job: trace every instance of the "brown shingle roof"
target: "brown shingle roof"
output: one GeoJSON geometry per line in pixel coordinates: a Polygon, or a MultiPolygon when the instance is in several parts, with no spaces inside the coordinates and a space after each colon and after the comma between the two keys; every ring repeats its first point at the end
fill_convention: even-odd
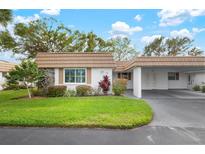
{"type": "Polygon", "coordinates": [[[15,64],[4,61],[0,61],[0,72],[7,72],[13,68],[14,68],[15,64]]]}
{"type": "Polygon", "coordinates": [[[133,59],[129,61],[118,61],[116,62],[114,61],[111,53],[38,53],[37,56],[36,61],[38,65],[39,68],[55,68],[76,67],[84,67],[105,68],[115,68],[115,71],[125,71],[137,66],[142,67],[205,67],[205,57],[200,56],[196,57],[191,56],[177,57],[136,57],[133,59]]]}
{"type": "Polygon", "coordinates": [[[126,63],[125,64],[123,67],[116,67],[115,71],[124,71],[130,69],[134,67],[140,66],[141,67],[205,67],[205,57],[199,56],[197,57],[196,55],[195,57],[191,56],[185,56],[181,57],[137,57],[130,61],[126,63]]]}
{"type": "Polygon", "coordinates": [[[56,68],[75,67],[84,67],[105,68],[113,68],[115,67],[115,63],[114,61],[111,53],[44,53],[40,52],[42,53],[38,53],[36,59],[36,63],[37,63],[39,68],[56,68]]]}

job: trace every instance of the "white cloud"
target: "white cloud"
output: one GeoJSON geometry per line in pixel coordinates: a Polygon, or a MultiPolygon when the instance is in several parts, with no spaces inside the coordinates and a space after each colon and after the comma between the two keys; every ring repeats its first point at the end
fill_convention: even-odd
{"type": "Polygon", "coordinates": [[[153,35],[151,36],[146,36],[142,37],[141,42],[145,44],[148,44],[152,42],[157,38],[160,38],[162,36],[160,35],[153,35]]]}
{"type": "Polygon", "coordinates": [[[205,30],[205,28],[200,28],[202,29],[194,27],[193,29],[192,27],[192,31],[193,33],[197,33],[204,32],[205,30]]]}
{"type": "Polygon", "coordinates": [[[180,30],[175,30],[170,32],[170,36],[173,37],[187,37],[191,39],[198,33],[204,32],[205,30],[205,28],[197,28],[195,27],[191,29],[193,30],[189,31],[189,30],[185,28],[180,30]]]}
{"type": "Polygon", "coordinates": [[[170,36],[174,38],[177,37],[181,37],[179,38],[186,37],[187,37],[191,39],[193,38],[193,33],[191,32],[187,29],[182,29],[178,31],[176,30],[170,32],[170,36]]]}
{"type": "Polygon", "coordinates": [[[200,16],[205,15],[205,10],[203,9],[191,9],[193,10],[189,10],[190,15],[194,17],[196,16],[200,16]]]}
{"type": "Polygon", "coordinates": [[[116,38],[124,38],[129,37],[127,35],[123,34],[114,34],[110,36],[112,37],[111,38],[115,39],[116,38]]]}
{"type": "Polygon", "coordinates": [[[123,35],[121,34],[126,35],[131,35],[137,32],[139,32],[143,30],[143,28],[138,26],[134,27],[130,27],[127,23],[120,21],[118,21],[113,24],[112,25],[112,31],[109,33],[112,35],[118,35],[120,34],[123,35]]]}
{"type": "Polygon", "coordinates": [[[60,9],[45,9],[40,12],[40,13],[50,15],[55,16],[60,14],[60,9]]]}
{"type": "Polygon", "coordinates": [[[173,26],[178,25],[182,23],[186,20],[192,18],[192,17],[201,16],[205,15],[205,10],[192,9],[188,9],[172,10],[168,10],[164,9],[159,12],[158,13],[158,17],[160,17],[160,21],[159,26],[173,26]]]}
{"type": "Polygon", "coordinates": [[[18,16],[14,17],[14,23],[28,23],[32,21],[34,21],[40,19],[40,16],[37,14],[32,15],[34,16],[27,16],[29,17],[22,16],[18,16]]]}
{"type": "Polygon", "coordinates": [[[143,18],[139,15],[136,15],[134,19],[137,21],[141,21],[142,19],[143,18]]]}

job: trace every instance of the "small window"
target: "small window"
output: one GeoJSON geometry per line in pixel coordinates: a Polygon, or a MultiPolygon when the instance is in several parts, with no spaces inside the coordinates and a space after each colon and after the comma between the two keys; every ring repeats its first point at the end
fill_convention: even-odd
{"type": "Polygon", "coordinates": [[[65,83],[84,83],[86,82],[85,78],[86,79],[85,71],[86,73],[85,69],[81,68],[83,69],[65,69],[65,83]]]}
{"type": "Polygon", "coordinates": [[[179,80],[179,72],[168,72],[168,80],[179,80]]]}
{"type": "Polygon", "coordinates": [[[124,79],[131,80],[131,72],[127,72],[125,73],[118,73],[118,78],[120,79],[124,79]]]}

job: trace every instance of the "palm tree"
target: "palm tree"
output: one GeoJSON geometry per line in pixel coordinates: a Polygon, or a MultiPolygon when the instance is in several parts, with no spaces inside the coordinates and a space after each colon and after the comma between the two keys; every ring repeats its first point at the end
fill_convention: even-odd
{"type": "Polygon", "coordinates": [[[8,24],[8,23],[12,21],[12,11],[7,9],[0,9],[0,24],[4,26],[5,28],[8,24]]]}
{"type": "Polygon", "coordinates": [[[188,53],[188,55],[195,56],[199,56],[203,54],[203,50],[200,49],[196,47],[192,48],[188,53]]]}

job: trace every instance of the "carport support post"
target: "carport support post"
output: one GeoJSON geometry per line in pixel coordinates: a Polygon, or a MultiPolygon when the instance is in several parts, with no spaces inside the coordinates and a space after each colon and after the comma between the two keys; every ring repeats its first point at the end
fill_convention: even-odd
{"type": "Polygon", "coordinates": [[[141,67],[137,67],[133,69],[133,92],[134,96],[135,96],[139,98],[143,97],[142,96],[141,83],[141,67]]]}

